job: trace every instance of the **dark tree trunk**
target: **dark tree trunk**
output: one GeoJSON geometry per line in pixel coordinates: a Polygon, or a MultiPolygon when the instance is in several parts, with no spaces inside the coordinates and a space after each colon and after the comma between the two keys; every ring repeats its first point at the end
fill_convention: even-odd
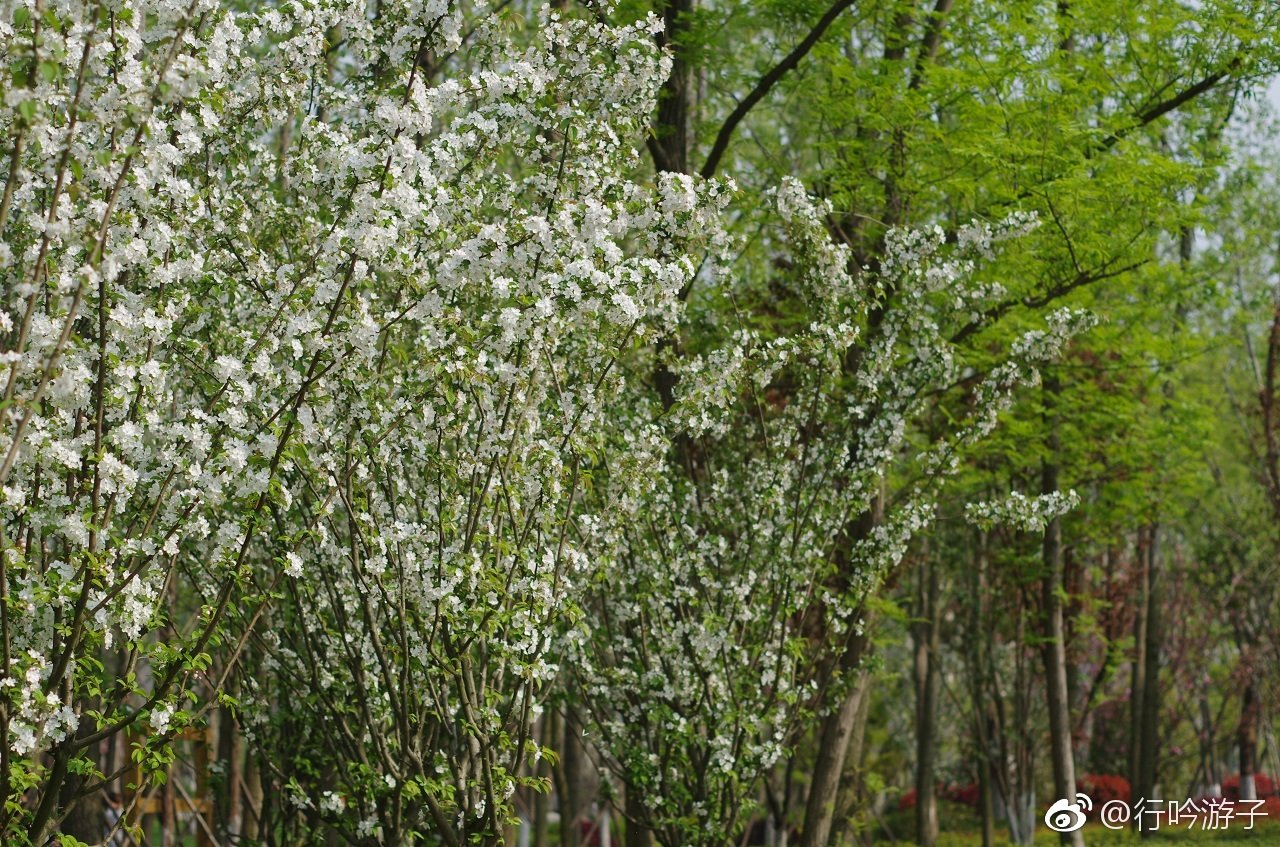
{"type": "Polygon", "coordinates": [[[562,776],[558,786],[560,818],[560,832],[561,844],[565,847],[578,847],[579,837],[577,826],[577,819],[581,811],[578,786],[581,767],[580,728],[570,709],[566,708],[563,724],[563,743],[559,770],[562,776]]]}
{"type": "Polygon", "coordinates": [[[916,697],[916,768],[915,773],[917,842],[923,847],[933,847],[938,837],[938,813],[935,783],[936,718],[939,678],[937,659],[940,643],[939,570],[925,546],[917,587],[916,620],[913,624],[914,662],[916,697]]]}
{"type": "Polygon", "coordinates": [[[1147,567],[1146,544],[1146,531],[1143,527],[1138,533],[1135,564],[1138,570],[1138,594],[1133,625],[1134,659],[1131,667],[1128,751],[1128,777],[1136,799],[1136,788],[1141,780],[1140,765],[1142,754],[1142,718],[1143,714],[1142,701],[1146,688],[1145,676],[1147,639],[1146,634],[1149,585],[1147,567]]]}
{"type": "Polygon", "coordinates": [[[628,791],[625,798],[626,812],[625,847],[651,847],[653,840],[653,833],[648,829],[635,821],[640,815],[641,810],[637,806],[633,793],[628,791]]]}
{"type": "Polygon", "coordinates": [[[978,722],[984,725],[984,731],[980,733],[977,739],[980,747],[980,754],[976,764],[979,793],[979,810],[981,826],[982,847],[994,847],[994,810],[991,765],[988,753],[990,727],[984,717],[978,717],[978,722]]]}
{"type": "MultiPolygon", "coordinates": [[[[221,763],[224,780],[219,784],[215,799],[216,819],[223,838],[230,842],[239,841],[243,828],[243,794],[242,790],[244,759],[244,741],[233,711],[226,707],[218,710],[218,758],[221,763]]],[[[228,692],[234,696],[239,694],[234,682],[228,692]]]]}
{"type": "Polygon", "coordinates": [[[1237,736],[1240,764],[1240,780],[1239,795],[1241,800],[1257,800],[1255,775],[1257,762],[1257,752],[1261,704],[1258,696],[1257,685],[1251,672],[1242,692],[1240,721],[1237,736]]]}
{"type": "Polygon", "coordinates": [[[97,844],[103,840],[106,820],[104,812],[103,797],[99,792],[76,801],[75,794],[82,788],[83,780],[79,778],[70,778],[63,784],[62,799],[62,808],[70,807],[58,829],[60,833],[71,836],[88,844],[97,844]]]}
{"type": "Polygon", "coordinates": [[[1161,703],[1161,694],[1159,684],[1162,629],[1160,579],[1157,542],[1159,529],[1154,524],[1148,529],[1146,579],[1146,645],[1144,651],[1144,686],[1141,704],[1141,732],[1140,755],[1138,759],[1138,780],[1134,787],[1137,797],[1155,798],[1158,749],[1158,733],[1161,703]]]}
{"type": "Polygon", "coordinates": [[[673,46],[671,74],[662,86],[650,149],[658,170],[679,173],[690,173],[689,154],[690,138],[689,121],[693,84],[692,68],[680,42],[687,25],[688,17],[694,6],[693,0],[667,0],[663,7],[664,29],[659,38],[660,46],[673,46]]]}

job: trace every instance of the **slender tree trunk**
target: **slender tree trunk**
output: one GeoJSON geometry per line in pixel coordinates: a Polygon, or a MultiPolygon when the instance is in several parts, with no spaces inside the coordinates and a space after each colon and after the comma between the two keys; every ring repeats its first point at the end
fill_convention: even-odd
{"type": "Polygon", "coordinates": [[[560,840],[563,847],[579,847],[580,835],[577,824],[581,809],[579,785],[581,777],[583,753],[580,740],[581,731],[578,723],[571,710],[566,707],[563,718],[563,743],[559,770],[562,776],[557,785],[559,796],[560,824],[560,840]]]}
{"type": "MultiPolygon", "coordinates": [[[[835,709],[822,720],[818,741],[818,753],[811,779],[805,813],[801,847],[827,847],[831,832],[840,780],[850,740],[853,734],[859,701],[858,686],[853,685],[835,709]]],[[[866,636],[857,636],[842,657],[841,668],[846,673],[854,673],[859,666],[866,644],[866,636]]]]}
{"type": "Polygon", "coordinates": [[[1241,800],[1256,800],[1257,796],[1255,779],[1261,703],[1258,696],[1257,685],[1251,672],[1242,692],[1241,713],[1237,737],[1240,763],[1240,777],[1239,796],[1241,800]]]}
{"type": "MultiPolygon", "coordinates": [[[[1043,546],[1044,577],[1042,583],[1042,602],[1044,621],[1042,656],[1045,670],[1051,753],[1055,798],[1075,798],[1076,790],[1066,665],[1063,600],[1063,548],[1061,519],[1056,517],[1046,527],[1043,546]]],[[[1059,473],[1055,458],[1059,448],[1056,424],[1050,419],[1046,458],[1042,467],[1042,491],[1049,494],[1059,489],[1059,473]]],[[[1052,413],[1060,388],[1056,376],[1045,377],[1046,408],[1052,413]]],[[[1060,834],[1060,843],[1082,847],[1084,843],[1080,830],[1060,834]]]]}
{"type": "MultiPolygon", "coordinates": [[[[233,711],[226,707],[218,710],[218,755],[224,776],[216,794],[216,814],[221,836],[231,842],[239,841],[243,828],[243,795],[241,789],[244,761],[244,741],[233,711]]],[[[233,696],[238,695],[238,688],[233,681],[228,691],[233,696]]]]}
{"type": "MultiPolygon", "coordinates": [[[[1067,547],[1063,551],[1063,584],[1065,591],[1063,611],[1064,619],[1064,645],[1069,645],[1076,642],[1076,623],[1081,610],[1079,598],[1083,596],[1085,589],[1082,581],[1084,569],[1076,558],[1074,549],[1067,547]]],[[[1066,699],[1070,711],[1080,710],[1080,668],[1077,663],[1069,661],[1066,664],[1066,699]]],[[[1072,720],[1073,759],[1078,769],[1085,760],[1082,754],[1082,724],[1077,720],[1072,720]]]]}
{"type": "Polygon", "coordinates": [[[1014,736],[1012,756],[1012,777],[1008,782],[1012,793],[1006,799],[1006,812],[1012,840],[1017,845],[1030,845],[1034,836],[1035,820],[1036,753],[1040,745],[1037,731],[1034,725],[1032,700],[1035,674],[1029,666],[1032,660],[1031,652],[1021,648],[1028,643],[1027,611],[1020,602],[1016,611],[1017,619],[1015,644],[1020,647],[1016,665],[1015,678],[1014,717],[1011,731],[1014,736]]]}
{"type": "MultiPolygon", "coordinates": [[[[981,827],[982,847],[994,847],[994,812],[991,765],[988,754],[989,735],[985,730],[980,732],[977,740],[980,747],[980,753],[976,765],[979,794],[978,799],[981,827]]],[[[987,723],[984,717],[978,717],[977,722],[984,725],[987,723]]]]}
{"type": "Polygon", "coordinates": [[[835,819],[833,823],[833,834],[828,840],[828,845],[853,845],[857,836],[855,813],[860,803],[865,800],[864,783],[866,746],[865,733],[871,698],[871,673],[863,669],[856,685],[857,701],[853,726],[845,757],[845,765],[838,794],[835,819]]]}
{"type": "Polygon", "coordinates": [[[262,821],[265,815],[264,802],[266,798],[263,785],[260,764],[256,755],[249,755],[245,764],[243,782],[237,791],[242,794],[243,807],[246,813],[243,818],[243,842],[252,843],[259,838],[262,832],[262,821]]]}
{"type": "Polygon", "coordinates": [[[612,816],[610,807],[606,805],[599,810],[596,821],[600,847],[612,847],[612,816]]]}
{"type": "Polygon", "coordinates": [[[989,562],[987,534],[981,531],[976,534],[974,546],[974,560],[968,587],[969,616],[966,660],[968,666],[975,752],[975,767],[979,792],[979,811],[981,819],[983,847],[992,847],[994,840],[994,811],[992,755],[995,725],[987,692],[990,670],[987,660],[990,648],[991,612],[988,601],[989,596],[988,575],[989,562]]]}
{"type": "MultiPolygon", "coordinates": [[[[533,803],[533,831],[532,835],[533,847],[550,847],[549,828],[549,791],[540,791],[535,793],[533,803]]],[[[559,712],[555,708],[544,713],[540,723],[539,741],[544,746],[554,748],[558,736],[559,712]]],[[[550,763],[546,757],[541,757],[537,765],[536,772],[539,777],[550,780],[550,763]]]]}
{"type": "Polygon", "coordinates": [[[245,739],[240,730],[238,722],[233,719],[230,724],[230,729],[233,734],[231,745],[231,755],[227,775],[229,786],[226,828],[229,839],[233,843],[239,840],[244,828],[244,793],[240,790],[244,779],[245,747],[245,739]]]}
{"type": "MultiPolygon", "coordinates": [[[[818,755],[812,772],[806,806],[800,847],[826,847],[831,836],[840,782],[850,741],[854,731],[860,697],[857,685],[851,685],[839,703],[823,718],[818,739],[818,755]]],[[[864,619],[861,631],[852,635],[850,642],[836,660],[835,676],[846,678],[862,669],[863,658],[870,645],[869,638],[872,622],[864,619]]],[[[873,528],[883,522],[885,498],[883,487],[874,499],[870,509],[852,522],[849,528],[850,538],[866,538],[873,528]]]]}
{"type": "MultiPolygon", "coordinates": [[[[1141,793],[1144,728],[1144,709],[1143,702],[1147,689],[1146,677],[1148,670],[1148,649],[1149,641],[1147,637],[1150,585],[1148,548],[1150,543],[1148,527],[1144,526],[1138,529],[1135,552],[1135,565],[1138,571],[1137,587],[1138,591],[1133,627],[1134,657],[1131,669],[1128,750],[1128,775],[1133,801],[1146,797],[1141,793]]],[[[1132,822],[1133,828],[1141,830],[1142,816],[1135,816],[1132,822]]]]}
{"type": "MultiPolygon", "coordinates": [[[[99,792],[78,800],[77,795],[84,785],[85,777],[72,775],[63,782],[59,806],[68,810],[58,829],[59,832],[90,844],[95,844],[102,840],[105,827],[103,797],[99,792]]],[[[92,723],[83,719],[76,735],[83,736],[92,731],[92,723]]]]}
{"type": "Polygon", "coordinates": [[[1146,595],[1146,645],[1144,651],[1144,686],[1141,705],[1141,742],[1138,763],[1138,781],[1135,786],[1136,796],[1157,799],[1156,775],[1158,736],[1161,702],[1161,694],[1159,684],[1162,629],[1160,579],[1158,553],[1158,528],[1154,524],[1148,528],[1146,551],[1147,564],[1146,595]]]}
{"type": "Polygon", "coordinates": [[[1212,714],[1207,696],[1202,694],[1199,701],[1200,721],[1201,727],[1199,732],[1205,782],[1203,792],[1206,796],[1221,797],[1222,791],[1220,767],[1217,758],[1214,727],[1212,714]]]}
{"type": "Polygon", "coordinates": [[[175,768],[171,766],[166,780],[162,789],[162,826],[161,843],[162,847],[176,847],[178,842],[177,833],[176,798],[172,780],[177,776],[174,772],[175,768]]]}
{"type": "Polygon", "coordinates": [[[916,688],[916,768],[915,773],[917,842],[923,847],[933,847],[938,837],[938,814],[935,784],[936,717],[939,680],[937,660],[940,638],[939,578],[938,569],[926,546],[923,551],[916,598],[916,620],[913,627],[915,684],[916,688]]]}

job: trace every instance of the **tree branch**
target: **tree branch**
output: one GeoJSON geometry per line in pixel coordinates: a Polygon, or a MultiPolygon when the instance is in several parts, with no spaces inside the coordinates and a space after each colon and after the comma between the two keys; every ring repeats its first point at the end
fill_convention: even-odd
{"type": "Polygon", "coordinates": [[[966,324],[949,339],[951,343],[958,344],[977,332],[989,326],[1015,308],[1020,307],[1031,309],[1038,309],[1048,305],[1077,289],[1136,270],[1148,263],[1149,258],[1114,267],[1109,263],[1093,271],[1080,271],[1074,276],[1036,295],[1030,295],[1020,298],[1012,298],[1001,302],[981,313],[980,319],[966,324]]]}
{"type": "Polygon", "coordinates": [[[945,18],[953,4],[953,0],[937,0],[934,8],[929,17],[908,89],[915,92],[923,82],[924,74],[927,66],[935,60],[941,41],[941,36],[945,18]]]}
{"type": "Polygon", "coordinates": [[[754,88],[736,107],[721,127],[701,172],[704,179],[713,176],[730,142],[736,127],[746,116],[771,90],[781,78],[798,65],[842,12],[853,5],[854,0],[836,0],[799,44],[759,80],[754,88]]]}
{"type": "Polygon", "coordinates": [[[1224,80],[1232,77],[1241,65],[1241,59],[1237,56],[1221,69],[1209,74],[1196,83],[1171,97],[1152,105],[1134,115],[1134,123],[1115,131],[1104,139],[1099,145],[1102,150],[1110,149],[1134,131],[1151,123],[1212,89],[1224,80]]]}

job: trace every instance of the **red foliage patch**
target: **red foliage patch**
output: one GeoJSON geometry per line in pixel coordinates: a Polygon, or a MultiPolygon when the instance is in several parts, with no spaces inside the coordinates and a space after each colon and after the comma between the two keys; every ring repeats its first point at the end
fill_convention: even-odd
{"type": "Polygon", "coordinates": [[[1117,800],[1126,804],[1130,802],[1132,793],[1130,783],[1125,777],[1112,774],[1084,774],[1077,781],[1077,787],[1079,791],[1087,795],[1093,802],[1092,810],[1087,815],[1092,818],[1098,814],[1102,806],[1108,802],[1117,800]]]}
{"type": "MultiPolygon", "coordinates": [[[[957,783],[947,784],[938,786],[937,794],[940,798],[977,809],[979,801],[979,789],[975,782],[961,784],[957,783]]],[[[906,791],[899,799],[898,808],[904,810],[914,808],[917,802],[917,792],[913,788],[906,791]]]]}
{"type": "MultiPolygon", "coordinates": [[[[1259,799],[1273,798],[1279,796],[1277,780],[1262,773],[1256,773],[1254,778],[1256,793],[1259,799]]],[[[1233,775],[1223,780],[1222,789],[1224,798],[1235,800],[1239,800],[1240,775],[1233,775]]]]}

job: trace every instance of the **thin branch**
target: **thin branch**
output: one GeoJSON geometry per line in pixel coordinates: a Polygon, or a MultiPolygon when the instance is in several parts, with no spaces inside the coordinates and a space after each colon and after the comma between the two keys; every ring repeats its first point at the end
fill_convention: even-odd
{"type": "Polygon", "coordinates": [[[1114,146],[1134,131],[1148,125],[1216,87],[1220,82],[1234,76],[1242,64],[1241,58],[1235,57],[1221,69],[1207,75],[1198,82],[1174,95],[1147,108],[1135,115],[1133,124],[1116,130],[1100,142],[1100,148],[1106,150],[1114,146]]]}
{"type": "Polygon", "coordinates": [[[839,15],[854,4],[854,0],[837,0],[819,20],[806,36],[786,57],[763,76],[752,90],[734,109],[721,127],[701,173],[705,179],[714,175],[738,125],[747,115],[787,73],[797,67],[839,15]]]}

